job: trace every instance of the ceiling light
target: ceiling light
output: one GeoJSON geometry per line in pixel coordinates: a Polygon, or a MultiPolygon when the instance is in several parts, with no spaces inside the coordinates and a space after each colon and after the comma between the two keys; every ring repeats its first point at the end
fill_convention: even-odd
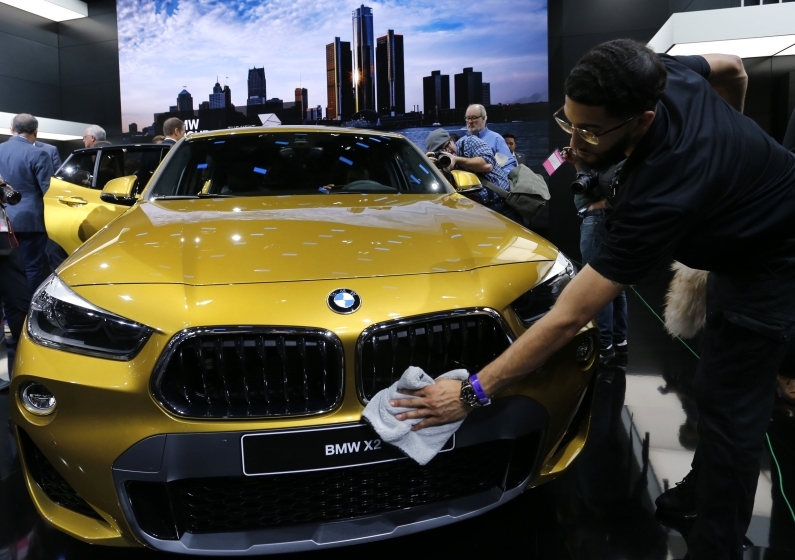
{"type": "Polygon", "coordinates": [[[80,0],[0,0],[0,3],[2,3],[39,16],[58,22],[87,17],[87,7],[86,3],[80,0]]]}
{"type": "MultiPolygon", "coordinates": [[[[80,140],[82,139],[82,135],[79,136],[66,134],[50,133],[40,131],[37,135],[37,139],[59,141],[80,140]]],[[[10,128],[0,128],[0,135],[6,135],[11,136],[12,134],[10,128]]]]}
{"type": "Polygon", "coordinates": [[[677,13],[672,15],[648,43],[655,52],[674,55],[719,54],[731,54],[743,58],[768,57],[795,54],[791,48],[795,43],[795,2],[781,3],[677,13]]]}
{"type": "Polygon", "coordinates": [[[783,35],[785,36],[764,37],[685,43],[677,43],[666,52],[671,55],[695,55],[715,53],[735,55],[742,58],[767,57],[776,55],[795,45],[795,35],[783,35]]]}
{"type": "MultiPolygon", "coordinates": [[[[44,140],[64,141],[73,140],[81,140],[83,132],[90,124],[41,117],[37,117],[38,123],[38,138],[44,140]]],[[[12,120],[16,115],[13,113],[0,112],[0,123],[10,125],[12,120]]],[[[12,135],[10,127],[0,127],[0,135],[12,135]]]]}

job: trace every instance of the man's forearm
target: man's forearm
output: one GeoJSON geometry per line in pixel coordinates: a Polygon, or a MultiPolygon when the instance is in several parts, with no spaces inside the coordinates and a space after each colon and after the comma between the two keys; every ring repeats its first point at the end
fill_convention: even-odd
{"type": "Polygon", "coordinates": [[[481,157],[467,158],[458,156],[456,157],[455,166],[460,169],[475,173],[488,173],[493,170],[493,166],[481,157]]]}
{"type": "Polygon", "coordinates": [[[571,340],[584,325],[624,290],[626,286],[614,283],[606,279],[587,265],[564,291],[551,311],[528,330],[500,356],[481,371],[478,376],[483,387],[487,394],[492,395],[513,384],[526,375],[543,365],[549,357],[571,340]]]}
{"type": "MultiPolygon", "coordinates": [[[[487,395],[491,396],[514,383],[543,364],[548,358],[576,335],[579,329],[583,326],[620,293],[626,287],[606,279],[588,265],[563,291],[558,301],[548,314],[527,331],[498,358],[478,373],[479,380],[487,395]]],[[[401,391],[406,397],[389,401],[392,407],[412,409],[395,415],[399,421],[420,418],[424,420],[413,425],[411,430],[417,430],[462,419],[471,409],[460,400],[461,382],[447,379],[438,379],[436,383],[417,391],[401,391]]]]}

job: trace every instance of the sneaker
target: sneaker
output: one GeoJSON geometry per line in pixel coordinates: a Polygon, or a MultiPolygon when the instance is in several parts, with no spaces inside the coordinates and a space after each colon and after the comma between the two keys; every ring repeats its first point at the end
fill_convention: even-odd
{"type": "Polygon", "coordinates": [[[605,365],[616,357],[616,353],[612,345],[605,349],[600,349],[599,360],[601,365],[605,365]]]}
{"type": "Polygon", "coordinates": [[[683,519],[693,519],[696,515],[696,477],[692,470],[681,481],[676,483],[675,487],[671,488],[656,498],[655,503],[657,507],[657,513],[661,515],[683,519]]]}
{"type": "Polygon", "coordinates": [[[614,344],[616,354],[620,355],[624,355],[624,356],[628,354],[628,343],[626,339],[622,342],[614,344]]]}

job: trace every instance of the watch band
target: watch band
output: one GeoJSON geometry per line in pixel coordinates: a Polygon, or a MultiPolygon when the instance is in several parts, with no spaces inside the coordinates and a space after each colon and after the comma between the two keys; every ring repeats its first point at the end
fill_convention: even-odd
{"type": "Polygon", "coordinates": [[[491,400],[487,395],[480,382],[477,374],[473,374],[469,379],[473,389],[479,400],[480,404],[484,406],[490,404],[491,400]]]}

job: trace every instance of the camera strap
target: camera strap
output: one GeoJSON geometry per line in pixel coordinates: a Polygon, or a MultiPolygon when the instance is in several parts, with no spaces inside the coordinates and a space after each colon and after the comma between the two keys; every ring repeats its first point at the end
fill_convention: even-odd
{"type": "Polygon", "coordinates": [[[9,255],[15,248],[19,247],[19,243],[14,232],[10,219],[3,204],[0,204],[0,255],[9,255]]]}

